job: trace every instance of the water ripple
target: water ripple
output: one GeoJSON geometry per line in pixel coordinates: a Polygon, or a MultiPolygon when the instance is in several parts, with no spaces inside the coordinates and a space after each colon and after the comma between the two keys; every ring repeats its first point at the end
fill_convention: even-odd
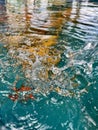
{"type": "MultiPolygon", "coordinates": [[[[13,129],[24,130],[31,130],[64,129],[79,130],[96,129],[98,125],[97,124],[97,118],[98,113],[97,100],[98,91],[97,87],[98,83],[98,41],[98,12],[97,3],[86,2],[82,2],[73,1],[73,3],[57,0],[50,1],[48,0],[35,1],[31,0],[11,1],[7,0],[7,4],[2,8],[3,10],[0,14],[0,86],[0,99],[1,97],[0,106],[0,126],[2,130],[4,125],[7,128],[13,130],[13,129]],[[13,101],[9,98],[9,94],[17,94],[18,92],[13,91],[14,86],[20,89],[21,85],[30,86],[35,97],[35,100],[29,100],[25,101],[20,99],[24,96],[24,92],[20,92],[19,95],[20,100],[13,101]]],[[[0,8],[4,6],[0,4],[0,8]]]]}

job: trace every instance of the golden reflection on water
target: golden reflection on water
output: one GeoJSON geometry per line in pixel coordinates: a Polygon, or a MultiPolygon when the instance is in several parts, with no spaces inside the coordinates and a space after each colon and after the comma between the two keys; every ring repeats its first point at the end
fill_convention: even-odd
{"type": "MultiPolygon", "coordinates": [[[[69,9],[65,9],[65,11],[59,10],[61,11],[54,11],[50,9],[47,8],[49,8],[49,4],[58,6],[57,5],[57,3],[60,7],[60,5],[64,4],[64,0],[63,2],[59,1],[51,2],[51,4],[49,0],[45,0],[33,1],[35,0],[27,1],[29,0],[21,1],[15,0],[14,2],[8,0],[7,3],[6,7],[7,19],[6,19],[8,26],[8,28],[3,37],[3,42],[5,42],[11,50],[14,46],[16,50],[18,49],[27,52],[32,53],[36,55],[42,56],[49,55],[48,53],[51,51],[51,49],[50,47],[56,44],[58,39],[59,35],[58,35],[62,28],[62,25],[65,19],[63,16],[63,12],[64,14],[65,15],[70,16],[71,8],[69,9]]],[[[50,55],[46,62],[51,62],[54,64],[56,64],[59,60],[59,56],[58,56],[57,60],[52,59],[52,55],[51,57],[50,55]]],[[[59,55],[58,52],[58,50],[56,55],[59,55]]],[[[52,48],[52,51],[56,51],[54,50],[52,48]]]]}
{"type": "MultiPolygon", "coordinates": [[[[62,31],[63,24],[64,24],[70,19],[74,22],[76,23],[76,19],[77,19],[78,15],[76,15],[77,17],[71,18],[72,13],[74,12],[73,8],[67,8],[63,7],[63,10],[61,7],[66,3],[65,1],[57,0],[49,1],[51,0],[36,0],[38,1],[32,0],[20,0],[22,1],[17,0],[13,1],[11,0],[7,0],[6,6],[5,13],[2,15],[6,14],[5,15],[0,21],[1,23],[5,23],[5,27],[2,34],[0,34],[1,41],[6,44],[7,49],[8,49],[11,56],[18,59],[19,63],[21,63],[23,67],[23,71],[35,69],[35,68],[39,67],[38,65],[34,64],[37,60],[39,57],[39,61],[42,66],[44,66],[44,69],[39,70],[38,74],[38,78],[42,80],[43,81],[48,81],[49,76],[50,74],[53,79],[55,79],[55,74],[51,73],[50,69],[51,67],[56,65],[60,60],[60,55],[62,52],[54,47],[57,43],[59,36],[60,31],[62,31]],[[17,55],[17,52],[20,53],[20,55],[17,55]],[[58,7],[57,10],[53,8],[58,7]]],[[[54,91],[59,92],[57,93],[62,93],[62,91],[59,86],[55,89],[54,87],[54,91]]],[[[28,74],[28,71],[25,73],[27,78],[29,78],[33,75],[28,74]]],[[[73,82],[73,87],[77,87],[79,85],[73,81],[70,82],[73,82]]],[[[51,87],[47,89],[53,90],[53,87],[54,86],[49,86],[51,87]]],[[[76,9],[77,13],[79,10],[77,11],[76,9]]],[[[66,94],[69,95],[69,94],[70,93],[66,94]]]]}

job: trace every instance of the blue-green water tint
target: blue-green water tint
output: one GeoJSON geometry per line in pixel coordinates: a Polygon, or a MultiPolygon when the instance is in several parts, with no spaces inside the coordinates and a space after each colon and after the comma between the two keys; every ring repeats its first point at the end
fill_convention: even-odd
{"type": "MultiPolygon", "coordinates": [[[[37,79],[37,72],[44,69],[46,67],[40,65],[40,62],[36,62],[39,64],[35,64],[35,70],[30,71],[28,67],[24,72],[23,66],[18,56],[25,58],[28,54],[22,53],[22,51],[20,56],[19,51],[15,52],[14,48],[7,48],[4,43],[0,42],[0,124],[1,130],[5,129],[6,130],[15,130],[13,129],[20,130],[98,130],[98,3],[88,2],[83,2],[63,3],[64,5],[60,5],[60,7],[55,5],[51,6],[51,2],[49,1],[49,5],[48,9],[55,12],[58,8],[64,10],[63,8],[71,7],[72,8],[70,16],[68,15],[64,16],[64,20],[61,31],[59,33],[59,38],[57,44],[53,47],[61,52],[60,55],[60,62],[50,68],[50,76],[54,73],[54,77],[47,80],[48,81],[37,79]],[[20,87],[22,84],[34,87],[34,95],[36,99],[32,101],[33,100],[23,101],[18,101],[14,102],[8,98],[8,94],[13,93],[12,88],[15,86],[20,87]],[[53,90],[46,93],[45,94],[44,90],[51,86],[56,88],[58,87],[63,91],[58,93],[53,90]],[[40,93],[36,93],[35,89],[38,85],[42,91],[40,93]],[[25,77],[25,71],[28,73],[30,72],[31,76],[30,79],[25,77]],[[14,58],[16,55],[18,58],[14,58]]],[[[37,10],[37,7],[41,7],[38,0],[35,4],[37,10]]],[[[39,57],[37,57],[37,61],[41,61],[39,57]]],[[[44,6],[39,9],[44,10],[44,6]]],[[[17,11],[16,7],[15,10],[13,11],[17,11]]],[[[0,30],[3,32],[3,29],[0,30]]],[[[21,5],[24,3],[23,1],[21,5]]]]}

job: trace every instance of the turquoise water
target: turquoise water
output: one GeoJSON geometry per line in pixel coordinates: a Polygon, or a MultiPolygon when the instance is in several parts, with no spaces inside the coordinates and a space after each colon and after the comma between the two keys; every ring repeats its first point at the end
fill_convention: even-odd
{"type": "Polygon", "coordinates": [[[58,0],[58,1],[49,0],[25,1],[21,1],[15,0],[15,2],[7,0],[5,4],[0,6],[4,10],[0,11],[0,17],[1,15],[0,24],[0,90],[0,130],[98,130],[98,2],[80,2],[74,1],[73,3],[58,0]],[[22,84],[23,85],[32,87],[31,93],[34,95],[35,99],[23,100],[24,92],[20,92],[19,99],[15,101],[13,101],[9,98],[9,94],[14,94],[15,92],[11,89],[14,87],[20,88],[22,84]],[[41,46],[42,51],[44,51],[42,44],[46,36],[52,39],[51,36],[56,36],[56,44],[53,43],[51,46],[44,46],[46,51],[44,54],[39,51],[39,54],[37,49],[41,46]],[[24,50],[30,48],[35,47],[35,51],[29,51],[24,50]],[[62,22],[58,21],[57,25],[54,23],[60,18],[62,22]],[[47,58],[52,58],[53,62],[48,61],[47,58]],[[29,56],[33,55],[33,58],[29,56]],[[40,38],[45,37],[42,39],[40,38]],[[38,40],[41,39],[42,41],[38,40]]]}

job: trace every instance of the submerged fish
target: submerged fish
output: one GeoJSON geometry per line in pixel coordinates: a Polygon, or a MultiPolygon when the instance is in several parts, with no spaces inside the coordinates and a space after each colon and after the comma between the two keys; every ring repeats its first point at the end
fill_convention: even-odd
{"type": "Polygon", "coordinates": [[[33,94],[26,94],[22,97],[20,98],[21,97],[17,94],[9,94],[8,98],[9,96],[9,100],[10,99],[13,101],[17,101],[19,98],[20,101],[23,100],[28,101],[29,99],[33,99],[34,101],[35,97],[34,98],[33,94]]]}
{"type": "Polygon", "coordinates": [[[11,100],[15,101],[18,100],[18,94],[9,94],[9,96],[8,96],[11,100]]]}
{"type": "Polygon", "coordinates": [[[36,98],[32,95],[34,94],[29,94],[25,95],[25,100],[32,99],[34,100],[36,98]]]}
{"type": "Polygon", "coordinates": [[[32,88],[28,86],[22,86],[19,88],[14,87],[13,89],[15,92],[19,92],[28,91],[32,90],[32,88]]]}
{"type": "Polygon", "coordinates": [[[35,98],[32,93],[29,92],[29,95],[28,92],[29,91],[33,90],[32,89],[31,87],[27,86],[22,86],[19,88],[14,87],[12,90],[16,93],[14,94],[9,94],[9,96],[8,96],[11,100],[15,101],[19,99],[20,101],[20,99],[23,100],[27,101],[27,100],[31,99],[35,99],[35,98]],[[19,93],[24,93],[22,92],[25,92],[24,96],[23,94],[22,95],[19,93]],[[20,97],[20,95],[21,95],[21,96],[20,97]]]}

